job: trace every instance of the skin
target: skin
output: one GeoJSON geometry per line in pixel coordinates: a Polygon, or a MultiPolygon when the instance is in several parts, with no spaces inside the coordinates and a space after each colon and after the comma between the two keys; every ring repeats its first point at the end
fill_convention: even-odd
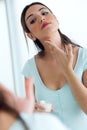
{"type": "Polygon", "coordinates": [[[25,20],[28,27],[31,33],[29,33],[29,37],[34,39],[33,40],[37,39],[35,38],[39,38],[42,43],[44,42],[44,40],[48,39],[49,35],[49,33],[52,34],[52,32],[56,31],[57,28],[58,30],[58,23],[56,18],[46,7],[39,5],[37,5],[37,9],[36,10],[36,5],[34,5],[32,9],[32,7],[29,8],[29,11],[28,9],[25,16],[25,20]],[[46,20],[49,24],[49,25],[42,29],[42,27],[41,29],[42,25],[46,20]],[[36,21],[33,23],[35,24],[31,24],[32,20],[36,21]],[[30,13],[31,14],[33,15],[29,17],[28,17],[30,13]],[[54,16],[55,18],[55,23],[54,20],[54,16]],[[44,34],[47,33],[46,35],[44,34]],[[51,22],[50,20],[51,18],[51,22]],[[55,29],[54,27],[55,25],[55,29]]]}
{"type": "Polygon", "coordinates": [[[18,119],[14,117],[8,113],[4,111],[0,111],[0,130],[9,130],[10,126],[18,119]]]}
{"type": "MultiPolygon", "coordinates": [[[[30,114],[34,111],[34,107],[35,103],[33,89],[33,82],[32,78],[28,78],[30,79],[26,79],[25,89],[26,93],[26,97],[24,98],[20,98],[13,93],[9,90],[2,84],[0,84],[0,90],[4,93],[6,100],[6,101],[11,108],[15,108],[19,113],[23,112],[24,113],[30,114]]],[[[11,126],[17,119],[17,117],[15,117],[11,114],[5,111],[1,110],[0,111],[0,130],[8,130],[11,126]]]]}
{"type": "MultiPolygon", "coordinates": [[[[35,58],[37,67],[42,80],[45,85],[50,89],[56,90],[60,89],[67,83],[69,84],[73,94],[77,102],[84,112],[87,113],[87,69],[83,74],[83,78],[82,76],[83,82],[84,83],[81,83],[76,75],[73,70],[75,66],[77,61],[79,48],[78,47],[74,47],[70,44],[66,45],[65,48],[63,47],[59,33],[58,34],[59,23],[54,15],[45,7],[41,5],[32,5],[27,11],[25,17],[26,24],[30,31],[31,32],[26,35],[34,41],[37,37],[40,40],[43,45],[45,49],[45,53],[44,57],[42,57],[38,54],[35,58]],[[41,28],[44,22],[46,22],[51,23],[43,29],[41,28]],[[31,22],[33,19],[35,23],[31,24],[31,22]],[[28,16],[32,14],[32,16],[28,16]],[[43,8],[45,9],[40,9],[43,8]],[[47,12],[49,13],[46,13],[47,12]],[[54,78],[55,77],[57,78],[54,78]]],[[[26,78],[25,81],[26,83],[26,78]]],[[[39,108],[39,105],[38,106],[39,108]]]]}

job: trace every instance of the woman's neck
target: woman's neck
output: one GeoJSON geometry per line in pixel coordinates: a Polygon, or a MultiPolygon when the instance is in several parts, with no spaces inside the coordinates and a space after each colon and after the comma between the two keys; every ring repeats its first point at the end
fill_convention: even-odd
{"type": "Polygon", "coordinates": [[[54,57],[52,51],[52,46],[56,46],[55,45],[60,48],[61,48],[62,50],[63,46],[61,42],[61,38],[59,33],[57,32],[52,33],[54,34],[48,35],[40,42],[43,44],[43,45],[45,49],[44,54],[43,56],[48,57],[52,57],[50,58],[54,57]]]}

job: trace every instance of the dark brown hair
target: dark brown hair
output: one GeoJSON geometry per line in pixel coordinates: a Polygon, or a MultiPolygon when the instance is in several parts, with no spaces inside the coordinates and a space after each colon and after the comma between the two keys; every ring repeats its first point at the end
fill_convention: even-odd
{"type": "MultiPolygon", "coordinates": [[[[34,2],[26,6],[25,7],[22,12],[21,17],[21,22],[24,32],[29,33],[30,33],[30,31],[26,24],[25,19],[25,15],[27,10],[32,6],[37,4],[42,5],[49,9],[52,14],[52,11],[45,5],[39,2],[34,2]]],[[[61,29],[58,29],[58,31],[60,35],[62,43],[64,46],[70,43],[71,44],[78,46],[80,45],[78,45],[73,42],[71,42],[73,41],[64,34],[59,30],[61,29]]],[[[40,42],[37,38],[34,42],[37,48],[38,48],[42,51],[44,51],[44,47],[41,42],[40,42]]]]}

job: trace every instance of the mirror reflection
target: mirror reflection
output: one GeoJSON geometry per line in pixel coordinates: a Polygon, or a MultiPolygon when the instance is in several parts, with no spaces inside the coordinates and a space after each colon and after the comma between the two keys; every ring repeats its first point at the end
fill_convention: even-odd
{"type": "MultiPolygon", "coordinates": [[[[46,126],[48,127],[56,129],[60,128],[60,130],[66,129],[77,130],[87,129],[87,105],[86,107],[87,101],[87,63],[86,32],[86,24],[87,20],[85,12],[86,12],[86,1],[73,1],[71,2],[68,0],[66,2],[63,0],[62,1],[58,0],[58,4],[52,2],[49,6],[49,2],[45,1],[40,1],[36,2],[32,0],[24,2],[16,1],[11,2],[2,0],[0,2],[1,10],[4,14],[1,22],[4,23],[4,31],[2,27],[2,32],[0,32],[3,38],[0,39],[2,44],[1,45],[2,50],[0,54],[1,56],[1,77],[0,81],[3,84],[0,84],[0,96],[2,100],[0,106],[2,111],[3,109],[2,105],[14,112],[10,114],[11,120],[8,122],[13,121],[12,124],[19,119],[22,123],[25,119],[23,114],[21,121],[21,113],[29,114],[29,119],[26,120],[31,120],[31,124],[26,125],[27,123],[24,125],[32,130],[32,119],[34,113],[36,119],[37,129],[38,129],[40,124],[44,125],[44,118],[47,116],[47,121],[45,121],[46,126]],[[49,121],[50,115],[52,115],[53,124],[49,126],[49,121]],[[17,115],[14,119],[12,115],[17,115]],[[38,117],[42,119],[42,123],[38,118],[38,117]],[[55,125],[55,119],[58,122],[55,125]],[[7,39],[5,39],[5,34],[7,39]],[[12,97],[12,100],[9,99],[12,97]],[[19,6],[21,2],[21,6],[19,6]],[[8,91],[7,86],[9,89],[8,91]]],[[[4,117],[8,120],[9,115],[4,117]]],[[[5,108],[5,110],[3,111],[7,114],[8,113],[5,108]]],[[[3,116],[4,112],[0,114],[3,116]]],[[[11,128],[14,129],[15,125],[11,128]]]]}

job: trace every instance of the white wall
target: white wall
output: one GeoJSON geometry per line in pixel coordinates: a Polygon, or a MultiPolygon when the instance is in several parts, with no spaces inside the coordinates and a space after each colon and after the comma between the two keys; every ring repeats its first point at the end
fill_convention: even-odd
{"type": "MultiPolygon", "coordinates": [[[[39,1],[45,4],[52,9],[52,10],[57,17],[60,24],[60,29],[73,40],[85,47],[87,46],[87,41],[86,37],[87,33],[87,0],[56,0],[58,1],[50,0],[37,0],[39,1]]],[[[16,13],[20,19],[21,12],[24,7],[26,4],[30,4],[32,2],[37,1],[35,0],[22,0],[22,3],[21,0],[15,0],[16,5],[16,9],[18,10],[16,13]]]]}
{"type": "Polygon", "coordinates": [[[9,39],[8,30],[7,21],[5,9],[5,4],[4,0],[0,1],[0,82],[1,82],[3,83],[13,91],[14,91],[14,86],[13,73],[12,66],[11,57],[10,46],[9,41],[10,43],[9,39]]]}

